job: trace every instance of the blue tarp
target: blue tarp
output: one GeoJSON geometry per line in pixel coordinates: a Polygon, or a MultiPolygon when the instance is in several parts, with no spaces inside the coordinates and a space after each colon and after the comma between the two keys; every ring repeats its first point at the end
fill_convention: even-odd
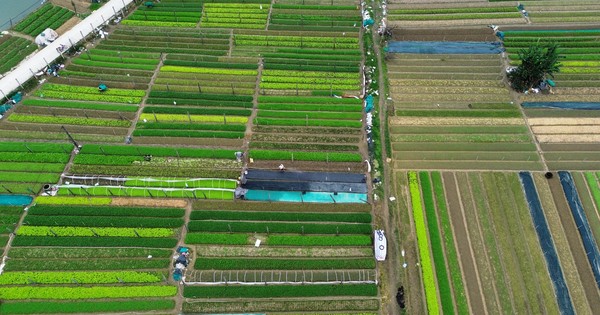
{"type": "Polygon", "coordinates": [[[23,195],[0,195],[0,205],[24,206],[31,203],[33,199],[31,196],[23,195]]]}
{"type": "Polygon", "coordinates": [[[281,191],[259,190],[251,190],[246,193],[245,200],[278,202],[289,202],[322,203],[366,203],[368,198],[366,194],[358,193],[339,193],[335,194],[330,192],[308,192],[304,193],[297,191],[281,191]]]}
{"type": "Polygon", "coordinates": [[[563,190],[582,240],[583,245],[598,287],[600,289],[600,252],[596,243],[584,211],[582,204],[570,173],[566,171],[559,171],[558,173],[563,190]]]}
{"type": "Polygon", "coordinates": [[[502,52],[502,48],[500,42],[451,42],[429,41],[393,41],[389,43],[389,52],[396,53],[411,53],[434,54],[497,54],[502,52]]]}
{"type": "Polygon", "coordinates": [[[572,303],[559,260],[551,235],[539,198],[532,176],[529,172],[520,172],[519,175],[528,204],[530,211],[542,250],[547,263],[547,267],[554,286],[558,304],[561,314],[566,315],[575,314],[572,303]]]}
{"type": "Polygon", "coordinates": [[[600,110],[600,102],[524,102],[521,107],[528,108],[549,108],[568,109],[591,110],[600,110]]]}
{"type": "Polygon", "coordinates": [[[374,99],[372,95],[368,95],[365,99],[365,112],[369,112],[373,110],[374,106],[374,99]]]}

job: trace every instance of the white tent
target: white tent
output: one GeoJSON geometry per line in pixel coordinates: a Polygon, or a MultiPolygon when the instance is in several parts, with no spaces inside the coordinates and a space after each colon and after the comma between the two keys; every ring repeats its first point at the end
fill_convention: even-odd
{"type": "Polygon", "coordinates": [[[51,28],[47,28],[35,38],[35,43],[39,46],[46,46],[51,43],[58,38],[58,34],[53,30],[51,28]]]}

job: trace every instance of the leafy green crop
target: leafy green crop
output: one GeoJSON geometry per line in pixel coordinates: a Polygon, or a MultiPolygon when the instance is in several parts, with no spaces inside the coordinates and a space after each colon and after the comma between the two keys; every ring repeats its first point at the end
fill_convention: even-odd
{"type": "Polygon", "coordinates": [[[48,196],[38,196],[35,200],[36,204],[41,205],[84,205],[95,206],[108,205],[112,202],[112,198],[92,197],[70,197],[48,196]]]}
{"type": "Polygon", "coordinates": [[[90,227],[120,227],[143,228],[175,228],[183,225],[183,218],[140,217],[106,216],[99,212],[96,216],[73,215],[28,215],[23,223],[27,225],[44,226],[67,226],[90,227]]]}
{"type": "Polygon", "coordinates": [[[174,296],[177,292],[177,287],[173,286],[104,286],[100,287],[4,287],[0,293],[0,299],[11,300],[34,299],[54,299],[61,300],[103,298],[120,298],[143,297],[159,297],[174,296]]]}
{"type": "MultiPolygon", "coordinates": [[[[81,257],[84,259],[33,259],[29,258],[13,259],[7,261],[5,271],[72,271],[95,270],[124,270],[157,269],[166,269],[170,264],[172,259],[166,258],[158,258],[148,259],[144,257],[141,259],[135,259],[129,258],[125,259],[105,258],[98,258],[90,259],[86,257],[81,257]]],[[[122,250],[122,248],[94,248],[97,249],[107,249],[122,250]]],[[[62,251],[66,248],[60,248],[62,251]]],[[[43,248],[46,249],[53,249],[51,248],[43,248]]]]}
{"type": "Polygon", "coordinates": [[[11,302],[0,304],[0,314],[32,314],[73,313],[105,313],[112,312],[138,312],[160,310],[167,310],[175,308],[175,302],[170,299],[163,299],[159,300],[133,300],[111,301],[88,301],[76,302],[72,301],[66,302],[59,302],[55,301],[49,302],[35,302],[31,301],[21,302],[11,302]]]}
{"type": "Polygon", "coordinates": [[[80,154],[115,155],[130,156],[138,156],[143,157],[143,155],[150,154],[154,156],[171,157],[206,158],[219,158],[230,159],[234,158],[235,150],[213,149],[179,148],[157,147],[131,146],[87,144],[83,146],[80,154]]]}
{"type": "Polygon", "coordinates": [[[439,306],[438,302],[435,282],[429,249],[427,230],[422,205],[420,190],[416,172],[409,172],[408,174],[412,206],[418,245],[422,272],[428,311],[431,314],[439,314],[439,306]]]}
{"type": "Polygon", "coordinates": [[[300,286],[280,285],[258,286],[185,286],[183,296],[189,298],[260,298],[267,297],[271,298],[280,297],[307,297],[330,296],[377,296],[377,286],[372,284],[344,284],[342,285],[304,285],[300,286]]]}
{"type": "Polygon", "coordinates": [[[337,259],[330,258],[326,259],[287,259],[265,258],[208,258],[200,257],[196,259],[194,267],[197,270],[302,270],[335,269],[371,269],[375,268],[375,261],[371,258],[357,258],[349,259],[345,258],[337,259]]]}
{"type": "Polygon", "coordinates": [[[165,238],[150,238],[128,237],[55,237],[33,236],[19,236],[14,239],[12,246],[62,246],[85,247],[138,247],[161,248],[173,248],[177,243],[177,239],[165,238]]]}
{"type": "Polygon", "coordinates": [[[57,124],[63,124],[78,125],[91,126],[114,127],[128,127],[131,123],[127,120],[116,120],[96,118],[71,117],[63,116],[54,116],[34,115],[15,113],[9,116],[9,121],[19,122],[34,123],[57,124]]]}
{"type": "Polygon", "coordinates": [[[88,284],[109,283],[117,283],[121,282],[130,283],[144,283],[159,282],[163,280],[158,274],[154,273],[131,271],[114,271],[102,272],[77,271],[73,272],[6,272],[0,275],[0,284],[4,285],[15,284],[29,284],[33,283],[46,284],[55,284],[84,283],[88,284]]]}
{"type": "Polygon", "coordinates": [[[104,227],[97,227],[91,228],[83,227],[61,226],[30,226],[24,225],[19,228],[17,232],[18,235],[29,236],[44,236],[67,237],[77,237],[81,236],[96,237],[170,237],[174,236],[174,232],[172,229],[164,228],[126,228],[104,227]]]}
{"type": "Polygon", "coordinates": [[[221,221],[191,221],[188,225],[189,231],[216,232],[237,232],[275,233],[318,234],[368,234],[372,231],[370,224],[352,224],[298,223],[266,222],[221,221]]]}
{"type": "Polygon", "coordinates": [[[364,235],[350,235],[328,236],[324,236],[306,235],[302,236],[292,235],[272,235],[268,237],[268,245],[295,246],[369,246],[372,242],[370,236],[364,235]]]}
{"type": "Polygon", "coordinates": [[[293,160],[316,161],[341,162],[358,162],[362,161],[362,157],[356,153],[319,152],[287,152],[283,151],[261,150],[252,150],[249,156],[257,160],[293,160]]]}
{"type": "Polygon", "coordinates": [[[28,215],[47,215],[58,216],[63,215],[86,216],[125,216],[148,217],[172,217],[176,218],[181,217],[184,215],[185,210],[180,208],[161,208],[139,207],[118,207],[114,206],[110,207],[74,206],[66,206],[37,205],[37,206],[29,208],[28,215]]]}
{"type": "Polygon", "coordinates": [[[230,234],[208,233],[189,233],[186,235],[185,244],[212,244],[235,245],[244,245],[248,244],[248,235],[244,234],[230,234]]]}
{"type": "Polygon", "coordinates": [[[261,212],[239,211],[214,211],[193,211],[190,216],[190,220],[234,220],[257,221],[318,221],[341,222],[371,223],[371,217],[370,213],[301,213],[279,212],[261,212]]]}

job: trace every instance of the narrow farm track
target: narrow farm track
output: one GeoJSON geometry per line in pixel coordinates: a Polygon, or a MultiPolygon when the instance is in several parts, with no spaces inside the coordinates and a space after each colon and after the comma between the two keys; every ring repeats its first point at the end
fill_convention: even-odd
{"type": "Polygon", "coordinates": [[[457,247],[463,275],[468,294],[469,305],[471,313],[476,314],[488,314],[485,302],[484,296],[481,291],[481,280],[476,265],[475,255],[472,250],[471,240],[466,227],[466,220],[463,213],[464,208],[461,200],[459,196],[458,185],[457,180],[453,173],[445,172],[442,175],[448,206],[448,210],[457,247]]]}
{"type": "MultiPolygon", "coordinates": [[[[193,209],[192,206],[192,202],[188,200],[185,208],[184,223],[182,228],[177,245],[174,249],[173,255],[177,255],[177,247],[185,245],[185,240],[187,233],[187,226],[190,220],[190,215],[193,209]]],[[[185,302],[185,298],[183,296],[183,292],[184,286],[181,281],[178,285],[178,291],[175,297],[175,310],[181,310],[184,302],[185,302]]],[[[197,253],[192,252],[189,259],[189,266],[193,266],[197,253]]],[[[169,278],[173,277],[172,276],[172,272],[169,272],[169,278]]]]}
{"type": "MultiPolygon", "coordinates": [[[[260,94],[260,85],[262,76],[262,72],[264,68],[264,59],[259,57],[258,63],[258,67],[252,103],[253,103],[252,111],[248,119],[248,123],[246,125],[243,144],[241,149],[244,153],[245,157],[249,156],[249,146],[253,133],[254,121],[257,116],[258,112],[258,98],[260,94]]],[[[248,162],[247,160],[244,161],[248,162]]]]}
{"type": "Polygon", "coordinates": [[[600,294],[597,287],[584,249],[579,234],[563,192],[559,179],[556,176],[548,181],[553,198],[558,210],[561,223],[566,235],[569,246],[573,254],[574,261],[582,283],[586,297],[592,310],[596,310],[600,309],[600,294]]]}
{"type": "Polygon", "coordinates": [[[127,133],[127,137],[132,137],[134,131],[135,131],[137,123],[139,119],[143,112],[147,100],[150,95],[151,90],[155,80],[157,79],[158,75],[166,57],[166,56],[162,54],[159,62],[155,69],[145,94],[133,119],[127,133]]]}

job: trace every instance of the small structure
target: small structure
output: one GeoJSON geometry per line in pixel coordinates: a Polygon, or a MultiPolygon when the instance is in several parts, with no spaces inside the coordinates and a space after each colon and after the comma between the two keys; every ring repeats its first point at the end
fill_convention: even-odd
{"type": "Polygon", "coordinates": [[[42,32],[35,38],[35,42],[38,46],[43,47],[48,45],[58,38],[58,33],[56,33],[53,29],[49,28],[47,28],[42,32]]]}
{"type": "Polygon", "coordinates": [[[186,247],[179,247],[177,250],[178,255],[175,257],[175,261],[173,262],[174,270],[173,275],[173,279],[176,281],[185,281],[184,272],[187,267],[189,263],[189,249],[186,247]]]}
{"type": "Polygon", "coordinates": [[[375,259],[378,261],[383,261],[386,259],[387,249],[387,242],[386,238],[384,234],[384,230],[375,230],[374,233],[374,245],[375,259]]]}
{"type": "Polygon", "coordinates": [[[98,85],[98,88],[99,92],[105,92],[107,90],[107,86],[104,84],[102,83],[98,85]]]}

